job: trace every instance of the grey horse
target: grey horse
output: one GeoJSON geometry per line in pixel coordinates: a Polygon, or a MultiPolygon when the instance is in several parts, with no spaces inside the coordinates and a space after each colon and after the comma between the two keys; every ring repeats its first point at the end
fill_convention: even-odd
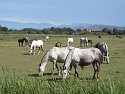
{"type": "Polygon", "coordinates": [[[100,49],[101,53],[102,51],[103,57],[103,61],[107,63],[108,64],[109,64],[109,60],[108,51],[108,47],[106,43],[104,42],[99,42],[96,44],[96,48],[100,49]]]}
{"type": "Polygon", "coordinates": [[[86,38],[81,37],[80,40],[80,48],[82,45],[83,42],[84,44],[84,46],[88,46],[88,39],[86,38]]]}
{"type": "Polygon", "coordinates": [[[82,49],[76,48],[71,51],[70,52],[67,57],[63,66],[63,68],[61,68],[62,70],[63,79],[66,79],[67,75],[67,70],[70,64],[73,66],[74,66],[75,72],[75,76],[79,77],[77,70],[77,66],[79,65],[82,66],[86,66],[92,64],[94,69],[94,72],[93,79],[98,79],[98,75],[100,68],[100,63],[102,63],[102,57],[103,59],[101,51],[98,49],[93,47],[93,48],[82,49]]]}
{"type": "Polygon", "coordinates": [[[54,47],[48,50],[44,56],[43,57],[41,61],[41,63],[39,63],[38,74],[40,77],[41,73],[42,75],[45,69],[46,63],[47,65],[48,60],[51,60],[53,63],[53,71],[52,75],[54,72],[55,66],[57,69],[60,76],[60,72],[58,67],[57,62],[62,63],[64,63],[66,58],[66,57],[71,50],[75,48],[71,46],[66,46],[68,47],[64,47],[58,48],[60,47],[54,47]]]}

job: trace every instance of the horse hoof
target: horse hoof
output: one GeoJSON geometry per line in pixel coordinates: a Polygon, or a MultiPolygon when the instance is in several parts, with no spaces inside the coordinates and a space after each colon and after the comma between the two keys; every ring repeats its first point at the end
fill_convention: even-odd
{"type": "Polygon", "coordinates": [[[99,79],[96,80],[99,81],[99,79]]]}

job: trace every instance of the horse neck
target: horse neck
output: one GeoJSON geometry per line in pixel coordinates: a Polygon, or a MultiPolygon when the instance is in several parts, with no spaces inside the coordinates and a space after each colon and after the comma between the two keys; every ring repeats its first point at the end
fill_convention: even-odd
{"type": "Polygon", "coordinates": [[[105,42],[106,53],[105,51],[105,56],[109,57],[108,56],[108,47],[106,43],[105,42]]]}
{"type": "Polygon", "coordinates": [[[71,56],[72,58],[72,54],[73,52],[72,51],[70,52],[69,53],[67,56],[64,64],[63,67],[66,67],[67,70],[72,61],[71,58],[72,60],[71,56]]]}
{"type": "Polygon", "coordinates": [[[47,64],[49,57],[50,49],[43,57],[41,61],[41,66],[45,66],[47,64]]]}
{"type": "Polygon", "coordinates": [[[30,39],[28,39],[27,41],[28,43],[29,48],[31,46],[30,39]]]}

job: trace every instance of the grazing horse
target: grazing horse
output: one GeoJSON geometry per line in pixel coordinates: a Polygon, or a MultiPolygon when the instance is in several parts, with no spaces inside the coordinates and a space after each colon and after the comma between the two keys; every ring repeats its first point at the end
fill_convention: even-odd
{"type": "Polygon", "coordinates": [[[108,64],[109,64],[109,60],[108,51],[108,47],[106,43],[104,42],[98,42],[95,47],[99,49],[100,49],[101,53],[102,52],[104,59],[103,57],[104,61],[105,62],[108,64]]]}
{"type": "Polygon", "coordinates": [[[30,54],[32,54],[32,52],[35,56],[35,49],[38,48],[39,48],[39,50],[38,55],[40,53],[40,49],[42,49],[43,54],[44,53],[43,46],[43,41],[41,40],[33,40],[31,45],[30,48],[30,54]]]}
{"type": "Polygon", "coordinates": [[[88,46],[88,39],[86,38],[81,37],[80,40],[80,48],[82,45],[83,42],[84,44],[84,46],[88,46]]]}
{"type": "Polygon", "coordinates": [[[67,46],[72,45],[73,41],[73,38],[67,38],[67,46]]]}
{"type": "Polygon", "coordinates": [[[18,39],[19,47],[21,42],[21,44],[22,48],[23,46],[23,44],[25,40],[25,38],[21,38],[23,39],[18,39]]]}
{"type": "Polygon", "coordinates": [[[89,42],[92,48],[92,40],[88,40],[88,44],[89,42]]]}
{"type": "Polygon", "coordinates": [[[75,48],[71,51],[70,52],[67,56],[65,62],[63,66],[63,68],[61,68],[62,70],[63,79],[66,79],[67,75],[67,70],[70,64],[73,66],[74,66],[75,72],[75,76],[79,77],[77,70],[77,66],[79,65],[82,66],[86,66],[91,64],[92,63],[94,70],[94,72],[93,79],[97,79],[96,78],[98,79],[98,74],[100,69],[100,63],[102,63],[102,54],[100,50],[96,48],[91,48],[83,49],[75,48]]]}
{"type": "Polygon", "coordinates": [[[55,45],[55,47],[61,47],[62,43],[61,42],[57,42],[55,45]]]}
{"type": "Polygon", "coordinates": [[[66,58],[66,57],[71,50],[75,48],[73,47],[70,46],[66,47],[58,48],[60,47],[54,47],[48,50],[44,56],[43,57],[41,61],[41,63],[39,63],[38,73],[39,77],[41,73],[42,75],[45,69],[46,63],[47,65],[48,60],[51,60],[53,63],[53,68],[52,75],[54,72],[55,66],[57,69],[60,76],[60,72],[58,67],[57,62],[62,63],[64,63],[66,58]]]}

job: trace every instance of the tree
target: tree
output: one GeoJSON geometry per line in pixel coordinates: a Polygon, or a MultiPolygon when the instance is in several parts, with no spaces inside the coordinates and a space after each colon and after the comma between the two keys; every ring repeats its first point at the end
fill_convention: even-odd
{"type": "Polygon", "coordinates": [[[119,35],[119,30],[117,28],[113,28],[113,34],[115,35],[119,35]]]}
{"type": "Polygon", "coordinates": [[[1,27],[1,30],[5,32],[9,30],[8,29],[7,27],[1,27]]]}

